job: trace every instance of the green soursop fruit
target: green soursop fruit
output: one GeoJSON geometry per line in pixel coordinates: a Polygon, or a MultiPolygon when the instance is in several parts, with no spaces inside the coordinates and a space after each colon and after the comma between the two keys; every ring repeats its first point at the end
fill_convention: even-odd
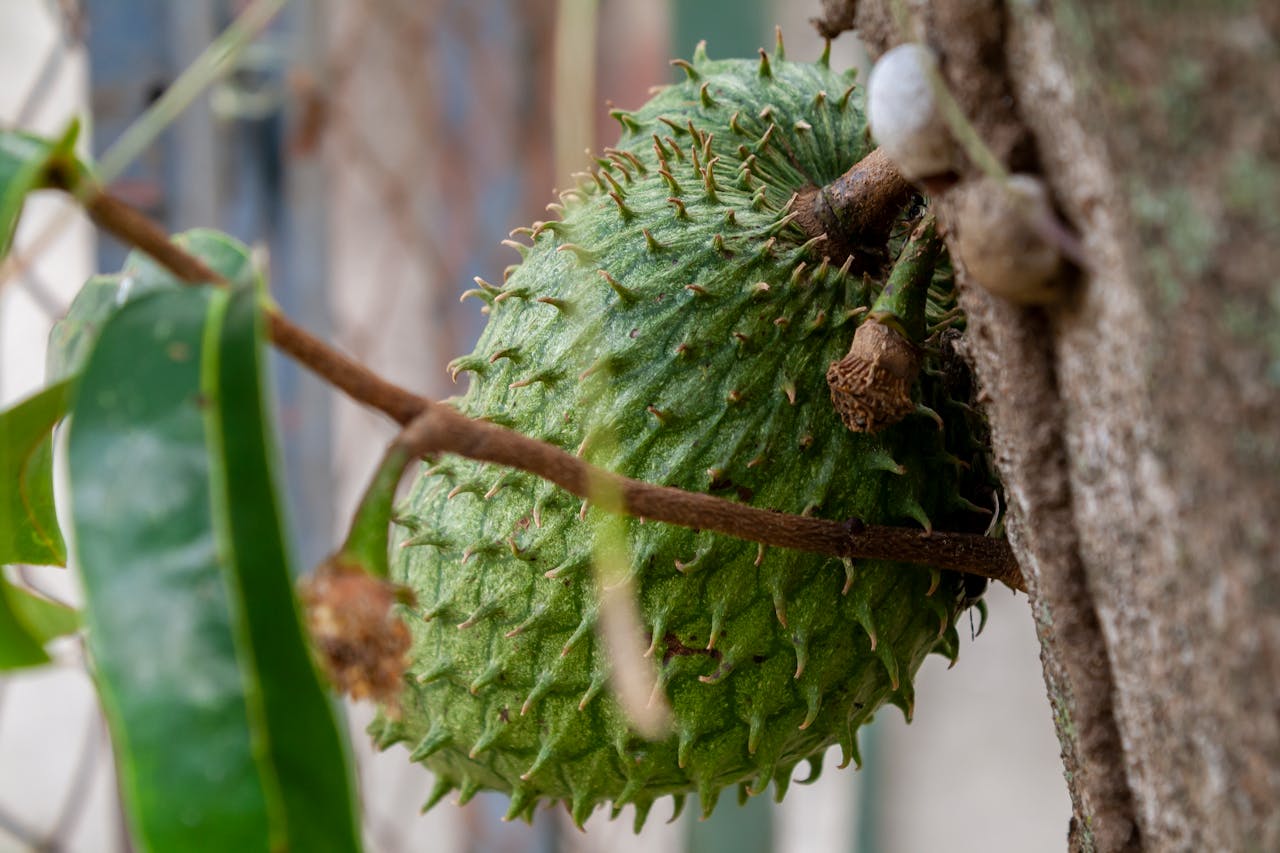
{"type": "MultiPolygon", "coordinates": [[[[787,512],[917,527],[973,510],[964,496],[962,457],[975,453],[967,413],[950,403],[928,361],[919,394],[944,420],[914,414],[879,434],[850,433],[833,407],[824,373],[842,357],[887,271],[853,272],[860,259],[827,256],[823,239],[801,231],[792,208],[797,190],[835,180],[867,152],[867,131],[850,75],[762,54],[760,61],[712,61],[699,49],[680,84],[667,87],[635,112],[617,112],[623,136],[562,199],[560,218],[517,231],[531,242],[501,288],[483,282],[470,295],[484,302],[490,320],[474,352],[451,365],[471,386],[455,404],[462,412],[552,443],[623,475],[787,512]]],[[[511,794],[510,816],[529,819],[538,801],[563,801],[579,826],[597,806],[635,804],[638,827],[657,797],[697,792],[707,814],[726,785],[746,797],[774,782],[780,798],[799,762],[808,759],[816,776],[827,746],[839,743],[845,763],[858,759],[855,731],[886,701],[912,713],[912,677],[928,652],[957,653],[956,619],[966,599],[958,576],[878,560],[852,563],[657,523],[625,520],[631,574],[660,686],[672,706],[673,732],[656,743],[635,734],[608,688],[610,661],[596,632],[598,609],[591,557],[600,519],[577,498],[534,476],[448,456],[422,473],[398,519],[403,528],[391,571],[417,598],[403,614],[413,636],[412,663],[396,712],[383,714],[371,729],[381,747],[402,742],[438,779],[428,807],[456,788],[463,803],[483,788],[511,794]]],[[[935,318],[951,307],[946,269],[936,274],[929,309],[935,318]]]]}

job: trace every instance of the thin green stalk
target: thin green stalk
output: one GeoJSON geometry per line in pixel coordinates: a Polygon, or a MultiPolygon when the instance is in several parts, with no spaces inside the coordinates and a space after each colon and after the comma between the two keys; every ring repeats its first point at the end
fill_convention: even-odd
{"type": "Polygon", "coordinates": [[[937,233],[934,217],[930,212],[916,227],[893,269],[888,281],[873,305],[870,316],[884,322],[888,321],[898,326],[907,339],[916,344],[923,342],[926,330],[925,312],[928,290],[933,277],[935,265],[941,250],[941,241],[937,233]]]}

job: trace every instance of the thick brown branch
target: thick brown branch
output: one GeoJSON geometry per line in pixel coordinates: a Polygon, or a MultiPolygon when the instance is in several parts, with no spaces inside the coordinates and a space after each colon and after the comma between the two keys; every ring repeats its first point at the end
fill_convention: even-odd
{"type": "MultiPolygon", "coordinates": [[[[420,454],[448,452],[533,473],[585,499],[600,482],[612,483],[621,495],[627,514],[696,529],[709,530],[764,544],[841,557],[885,559],[922,564],[996,579],[1021,592],[1026,587],[1007,542],[974,534],[931,532],[806,517],[745,506],[714,496],[645,483],[603,471],[564,450],[501,427],[465,417],[447,405],[432,402],[391,383],[311,335],[274,310],[267,311],[269,337],[282,350],[353,398],[406,425],[423,415],[414,428],[416,451],[420,454]]],[[[221,276],[170,240],[157,225],[125,204],[101,192],[87,199],[85,207],[98,225],[121,240],[142,249],[184,281],[221,283],[221,276]]]]}

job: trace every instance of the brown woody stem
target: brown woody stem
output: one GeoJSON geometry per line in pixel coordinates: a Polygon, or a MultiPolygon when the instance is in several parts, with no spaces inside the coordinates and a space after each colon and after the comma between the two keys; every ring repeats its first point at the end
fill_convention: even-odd
{"type": "Polygon", "coordinates": [[[811,236],[827,234],[826,250],[834,260],[854,256],[859,267],[868,268],[882,256],[890,231],[899,214],[915,193],[915,189],[898,171],[888,157],[877,147],[840,177],[823,187],[812,186],[801,191],[797,204],[797,223],[811,236]]]}
{"type": "MultiPolygon", "coordinates": [[[[915,563],[996,579],[1019,591],[1026,591],[1022,575],[1007,542],[975,534],[919,531],[913,529],[820,519],[749,507],[714,496],[646,483],[606,472],[557,447],[492,424],[468,418],[445,404],[432,402],[392,383],[298,327],[272,307],[266,311],[268,335],[276,346],[357,401],[382,412],[403,426],[417,421],[410,433],[414,451],[420,455],[448,452],[484,462],[516,468],[546,479],[584,499],[603,482],[611,482],[622,496],[625,511],[631,515],[695,529],[708,530],[763,544],[847,558],[870,558],[915,563]]],[[[173,243],[156,223],[103,191],[87,197],[85,207],[96,224],[122,241],[143,250],[185,282],[223,284],[220,276],[197,258],[173,243]]]]}

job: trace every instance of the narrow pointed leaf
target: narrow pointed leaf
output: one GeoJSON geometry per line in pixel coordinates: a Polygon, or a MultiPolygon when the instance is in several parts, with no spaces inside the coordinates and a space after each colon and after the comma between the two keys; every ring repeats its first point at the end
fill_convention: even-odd
{"type": "Polygon", "coordinates": [[[0,414],[0,563],[20,563],[65,566],[66,556],[65,544],[58,524],[53,500],[51,431],[66,412],[71,385],[65,381],[54,385],[0,414]]]}
{"type": "Polygon", "coordinates": [[[73,122],[61,139],[47,139],[23,131],[9,130],[0,131],[0,257],[8,254],[25,198],[32,191],[53,186],[52,173],[54,169],[81,171],[84,167],[76,161],[73,152],[79,128],[77,123],[73,122]]]}
{"type": "Polygon", "coordinates": [[[347,751],[306,649],[290,582],[289,556],[283,543],[268,425],[264,413],[259,323],[252,289],[163,288],[128,302],[105,321],[84,369],[69,436],[74,528],[85,588],[88,641],[116,747],[125,798],[137,847],[148,850],[359,850],[347,751]]]}
{"type": "Polygon", "coordinates": [[[16,592],[15,588],[0,578],[0,672],[21,668],[41,665],[49,662],[50,658],[44,650],[41,642],[32,632],[21,617],[11,601],[11,593],[16,592]]]}
{"type": "Polygon", "coordinates": [[[253,288],[239,287],[230,299],[216,354],[206,351],[205,393],[211,404],[206,412],[212,437],[213,482],[222,544],[235,559],[230,565],[240,610],[238,629],[242,646],[251,648],[260,691],[257,726],[268,733],[273,770],[278,776],[290,850],[359,850],[356,808],[345,740],[336,722],[334,710],[313,664],[292,586],[291,556],[284,543],[275,452],[263,388],[267,367],[261,342],[262,325],[253,288]]]}
{"type": "Polygon", "coordinates": [[[53,639],[73,633],[80,628],[79,614],[74,609],[17,586],[0,581],[0,590],[17,619],[33,638],[42,645],[53,639]]]}

